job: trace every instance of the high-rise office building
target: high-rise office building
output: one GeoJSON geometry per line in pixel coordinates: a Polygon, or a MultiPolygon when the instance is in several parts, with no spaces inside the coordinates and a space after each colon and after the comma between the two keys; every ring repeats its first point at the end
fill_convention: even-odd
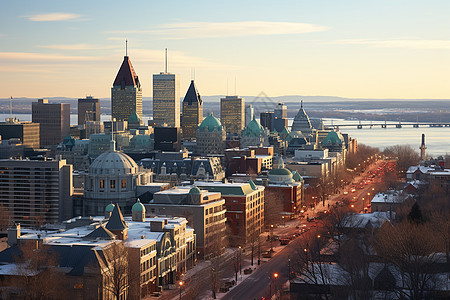
{"type": "Polygon", "coordinates": [[[227,133],[233,133],[240,134],[242,130],[245,126],[245,102],[244,98],[241,98],[237,96],[226,96],[225,98],[221,98],[221,113],[220,117],[222,125],[224,126],[227,133]]]}
{"type": "Polygon", "coordinates": [[[164,126],[164,124],[170,127],[180,127],[180,99],[179,76],[176,74],[172,74],[168,72],[167,49],[166,49],[165,72],[153,75],[153,121],[158,126],[164,126]]]}
{"type": "Polygon", "coordinates": [[[252,104],[249,104],[245,106],[245,126],[246,126],[253,120],[254,116],[254,107],[253,109],[252,104]]]}
{"type": "Polygon", "coordinates": [[[85,98],[78,99],[78,125],[85,125],[86,122],[97,122],[101,121],[100,118],[100,103],[99,99],[96,99],[91,96],[88,96],[85,98]]]}
{"type": "Polygon", "coordinates": [[[71,197],[73,192],[72,165],[66,164],[66,160],[23,160],[5,159],[0,161],[0,204],[8,210],[12,222],[19,223],[26,227],[34,227],[48,223],[55,223],[72,217],[72,201],[71,197]]]}
{"type": "Polygon", "coordinates": [[[43,147],[52,145],[56,145],[62,142],[64,138],[70,133],[70,104],[62,103],[49,103],[47,99],[39,99],[38,102],[32,102],[32,123],[40,123],[40,146],[43,147]]]}
{"type": "Polygon", "coordinates": [[[111,100],[112,118],[114,118],[118,121],[126,121],[130,115],[136,113],[140,119],[142,116],[142,88],[138,76],[137,76],[128,56],[124,56],[123,62],[118,72],[111,89],[111,100]]]}
{"type": "Polygon", "coordinates": [[[270,131],[274,130],[273,129],[273,124],[274,112],[261,112],[260,115],[260,120],[261,126],[262,126],[270,131]]]}
{"type": "Polygon", "coordinates": [[[14,118],[9,118],[4,122],[0,122],[0,135],[3,140],[7,140],[15,138],[20,140],[23,146],[32,148],[36,149],[40,147],[40,124],[36,123],[28,122],[21,122],[14,118]]]}
{"type": "Polygon", "coordinates": [[[199,93],[196,88],[194,81],[192,80],[187,92],[184,98],[183,103],[182,128],[183,139],[195,139],[197,126],[203,121],[203,103],[199,93]]]}
{"type": "Polygon", "coordinates": [[[171,127],[180,127],[180,101],[179,82],[179,78],[177,74],[173,74],[162,72],[159,74],[153,74],[153,120],[158,126],[162,126],[164,123],[171,127]]]}

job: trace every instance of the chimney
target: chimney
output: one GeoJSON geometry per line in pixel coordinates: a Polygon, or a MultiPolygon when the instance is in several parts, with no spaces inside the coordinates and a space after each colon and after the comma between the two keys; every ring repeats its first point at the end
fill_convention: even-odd
{"type": "Polygon", "coordinates": [[[9,246],[13,246],[17,245],[19,238],[20,240],[21,232],[21,228],[20,224],[13,224],[15,225],[11,228],[8,228],[7,231],[7,238],[8,238],[7,242],[9,246]]]}
{"type": "Polygon", "coordinates": [[[150,231],[153,232],[162,232],[165,224],[166,223],[164,222],[168,220],[152,220],[151,222],[150,220],[150,231]]]}

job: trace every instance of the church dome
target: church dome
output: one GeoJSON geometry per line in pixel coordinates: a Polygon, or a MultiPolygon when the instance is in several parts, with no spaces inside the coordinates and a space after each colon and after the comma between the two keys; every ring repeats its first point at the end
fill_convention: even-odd
{"type": "Polygon", "coordinates": [[[132,122],[136,123],[141,121],[140,120],[137,114],[138,113],[135,113],[131,114],[128,118],[128,122],[132,122]]]}
{"type": "Polygon", "coordinates": [[[242,131],[242,135],[247,136],[259,137],[264,134],[264,129],[254,117],[253,120],[249,122],[246,128],[242,131]]]}
{"type": "Polygon", "coordinates": [[[133,159],[127,155],[123,153],[114,151],[110,151],[101,154],[93,161],[88,171],[92,174],[132,174],[136,173],[138,169],[137,165],[133,159]]]}
{"type": "Polygon", "coordinates": [[[279,175],[277,176],[284,175],[290,176],[292,175],[291,171],[285,168],[280,168],[278,169],[273,169],[269,171],[269,175],[279,175]]]}
{"type": "Polygon", "coordinates": [[[200,189],[196,186],[195,186],[191,188],[189,192],[189,194],[192,194],[190,195],[194,194],[198,195],[202,193],[201,192],[200,189]]]}
{"type": "Polygon", "coordinates": [[[342,145],[343,143],[343,138],[341,134],[334,131],[330,131],[326,137],[322,142],[322,146],[329,146],[342,145]]]}
{"type": "Polygon", "coordinates": [[[111,203],[107,205],[105,209],[105,212],[112,212],[114,209],[115,205],[111,203]]]}
{"type": "Polygon", "coordinates": [[[140,199],[138,199],[136,203],[132,206],[132,212],[144,212],[145,214],[145,207],[140,201],[140,199]]]}
{"type": "Polygon", "coordinates": [[[212,113],[207,117],[205,118],[199,126],[198,128],[200,131],[204,131],[207,130],[210,132],[214,131],[215,130],[221,131],[222,129],[222,125],[219,119],[213,116],[212,113]]]}

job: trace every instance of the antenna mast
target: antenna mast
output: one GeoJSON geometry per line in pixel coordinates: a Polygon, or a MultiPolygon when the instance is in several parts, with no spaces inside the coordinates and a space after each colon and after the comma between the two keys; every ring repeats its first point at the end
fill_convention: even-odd
{"type": "Polygon", "coordinates": [[[12,101],[13,97],[11,95],[10,100],[10,118],[12,118],[12,101]]]}
{"type": "Polygon", "coordinates": [[[168,59],[167,48],[165,48],[165,73],[169,72],[168,71],[168,59]]]}
{"type": "Polygon", "coordinates": [[[127,51],[127,39],[126,42],[126,56],[128,56],[127,51]]]}

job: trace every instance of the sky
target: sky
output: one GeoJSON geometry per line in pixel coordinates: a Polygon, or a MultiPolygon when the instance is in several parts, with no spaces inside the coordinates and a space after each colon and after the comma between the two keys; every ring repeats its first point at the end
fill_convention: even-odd
{"type": "Polygon", "coordinates": [[[128,40],[128,54],[142,85],[144,97],[152,97],[152,74],[164,71],[164,49],[168,47],[169,71],[180,75],[181,96],[185,94],[191,79],[195,78],[200,95],[238,94],[255,96],[263,92],[269,96],[297,95],[312,96],[334,96],[354,98],[448,99],[450,94],[450,17],[450,1],[372,0],[259,1],[195,1],[83,1],[44,0],[36,1],[10,1],[2,0],[0,14],[0,98],[19,97],[68,97],[79,98],[89,95],[102,98],[110,97],[110,89],[125,54],[125,40],[128,40]]]}

